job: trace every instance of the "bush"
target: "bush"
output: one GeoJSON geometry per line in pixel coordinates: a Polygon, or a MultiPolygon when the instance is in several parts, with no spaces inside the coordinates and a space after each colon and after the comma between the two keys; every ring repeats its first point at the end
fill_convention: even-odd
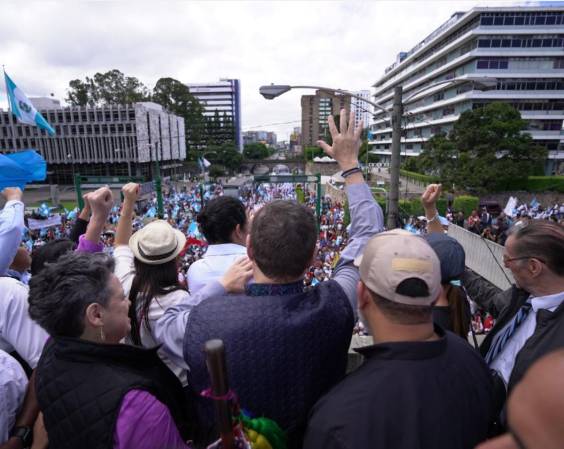
{"type": "Polygon", "coordinates": [[[208,173],[211,178],[214,179],[225,175],[225,170],[223,166],[214,164],[209,167],[209,171],[208,173]]]}
{"type": "Polygon", "coordinates": [[[453,209],[456,211],[462,211],[467,218],[471,214],[472,210],[478,209],[479,203],[479,198],[474,196],[463,195],[455,198],[453,204],[453,209]]]}
{"type": "Polygon", "coordinates": [[[441,181],[440,180],[439,177],[435,176],[426,175],[414,172],[412,172],[404,170],[400,170],[400,175],[409,179],[415,181],[421,182],[427,184],[437,183],[441,181]]]}
{"type": "Polygon", "coordinates": [[[527,182],[527,190],[530,192],[536,192],[553,191],[561,193],[564,193],[564,176],[529,176],[527,182]]]}

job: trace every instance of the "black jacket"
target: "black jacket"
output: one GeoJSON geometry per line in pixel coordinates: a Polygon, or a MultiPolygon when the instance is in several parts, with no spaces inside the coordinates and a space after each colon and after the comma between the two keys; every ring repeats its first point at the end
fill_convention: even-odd
{"type": "Polygon", "coordinates": [[[308,427],[303,449],[354,449],[358,448],[387,449],[472,449],[479,443],[486,439],[492,415],[491,378],[484,361],[464,340],[435,326],[440,339],[428,342],[408,342],[384,343],[362,348],[358,351],[366,357],[364,364],[334,388],[315,405],[308,427]]]}
{"type": "Polygon", "coordinates": [[[155,349],[146,349],[125,345],[111,345],[99,344],[75,338],[53,338],[46,344],[36,370],[36,387],[38,402],[44,417],[45,426],[48,433],[50,449],[113,449],[115,428],[122,400],[128,391],[135,389],[147,391],[168,407],[182,436],[188,438],[183,390],[180,383],[176,377],[159,358],[155,349]]]}

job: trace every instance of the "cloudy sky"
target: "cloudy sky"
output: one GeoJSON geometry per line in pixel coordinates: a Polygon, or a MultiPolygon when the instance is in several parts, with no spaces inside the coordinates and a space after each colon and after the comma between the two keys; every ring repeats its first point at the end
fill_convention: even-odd
{"type": "MultiPolygon", "coordinates": [[[[258,93],[259,86],[273,82],[280,84],[311,84],[353,90],[368,89],[394,60],[397,53],[411,48],[457,11],[465,11],[477,5],[511,5],[516,1],[424,1],[420,0],[368,1],[159,1],[52,1],[2,0],[0,19],[0,62],[19,87],[30,96],[46,96],[53,92],[58,99],[64,99],[69,80],[116,68],[128,75],[135,76],[151,89],[160,77],[170,76],[186,83],[216,81],[220,78],[240,78],[242,85],[242,114],[243,130],[260,129],[276,131],[280,139],[287,139],[292,128],[300,124],[300,96],[306,91],[292,91],[272,101],[264,100],[258,93]]],[[[0,107],[6,107],[4,85],[0,82],[0,107]]]]}

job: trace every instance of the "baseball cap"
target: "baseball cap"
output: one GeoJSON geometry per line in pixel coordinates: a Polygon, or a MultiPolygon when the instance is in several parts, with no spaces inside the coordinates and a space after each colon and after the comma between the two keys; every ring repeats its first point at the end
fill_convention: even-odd
{"type": "Polygon", "coordinates": [[[425,239],[435,252],[439,258],[441,270],[441,284],[447,284],[452,280],[459,278],[464,273],[465,267],[465,251],[458,241],[451,237],[443,233],[433,233],[425,235],[425,239]]]}
{"type": "Polygon", "coordinates": [[[359,269],[361,279],[368,288],[379,296],[393,302],[409,305],[431,305],[438,297],[441,290],[441,279],[440,262],[435,252],[423,238],[404,230],[397,229],[391,231],[380,233],[375,236],[368,242],[362,255],[356,258],[354,263],[359,269]],[[429,292],[428,296],[413,297],[397,293],[398,287],[404,280],[415,278],[422,280],[427,285],[429,292]]]}

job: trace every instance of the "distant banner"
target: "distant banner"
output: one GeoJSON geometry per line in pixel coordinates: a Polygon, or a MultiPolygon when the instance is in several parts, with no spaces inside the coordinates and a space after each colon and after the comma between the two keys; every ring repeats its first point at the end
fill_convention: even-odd
{"type": "Polygon", "coordinates": [[[30,230],[34,230],[41,229],[61,225],[61,215],[57,214],[43,220],[28,218],[28,227],[30,230]]]}

